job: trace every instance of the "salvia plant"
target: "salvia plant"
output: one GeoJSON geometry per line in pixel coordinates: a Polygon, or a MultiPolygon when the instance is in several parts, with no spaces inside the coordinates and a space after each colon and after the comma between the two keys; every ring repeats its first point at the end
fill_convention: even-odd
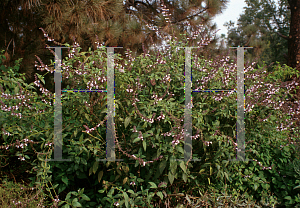
{"type": "MultiPolygon", "coordinates": [[[[179,38],[173,36],[168,39],[169,48],[165,51],[145,51],[142,55],[134,57],[128,48],[125,58],[115,53],[115,114],[114,118],[115,128],[116,159],[124,159],[116,162],[96,161],[106,157],[106,143],[107,97],[106,92],[67,92],[62,94],[63,124],[63,158],[72,160],[71,162],[45,161],[53,155],[54,121],[54,94],[44,88],[44,76],[36,74],[34,83],[26,84],[24,74],[17,73],[21,60],[17,62],[15,67],[1,66],[1,115],[0,119],[2,131],[1,167],[17,159],[18,164],[27,163],[33,175],[31,185],[43,190],[50,206],[77,207],[178,207],[228,206],[233,207],[257,206],[254,201],[261,205],[283,204],[294,208],[300,201],[298,193],[299,177],[298,153],[295,148],[296,128],[292,119],[299,109],[289,107],[288,97],[298,84],[297,79],[286,81],[298,72],[286,66],[275,66],[273,72],[267,72],[266,66],[258,66],[254,63],[245,63],[245,132],[246,162],[230,162],[236,155],[237,94],[231,91],[213,92],[192,92],[192,118],[193,136],[192,157],[189,161],[179,160],[184,158],[184,116],[185,102],[184,50],[177,47],[187,47],[192,38],[185,35],[179,38]],[[34,85],[42,92],[42,96],[37,95],[34,85]],[[207,192],[214,193],[210,199],[205,198],[207,192]],[[226,193],[233,197],[228,200],[226,193]],[[201,161],[192,161],[195,157],[201,161]]],[[[71,49],[62,62],[62,74],[63,86],[67,89],[106,89],[107,73],[107,49],[99,43],[96,49],[83,52],[76,42],[72,45],[63,44],[71,49]]],[[[216,89],[235,89],[237,69],[236,58],[230,58],[228,54],[207,60],[198,55],[192,55],[193,90],[216,89]]],[[[54,63],[48,66],[37,56],[36,69],[54,74],[54,63]]],[[[204,46],[209,43],[208,39],[197,44],[204,46]]],[[[48,40],[61,45],[52,39],[43,31],[48,40]]]]}

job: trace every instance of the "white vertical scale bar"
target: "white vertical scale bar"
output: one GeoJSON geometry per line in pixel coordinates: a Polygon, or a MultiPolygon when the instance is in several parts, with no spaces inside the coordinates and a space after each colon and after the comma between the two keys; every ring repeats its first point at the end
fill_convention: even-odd
{"type": "Polygon", "coordinates": [[[244,111],[245,98],[244,93],[244,48],[240,47],[238,48],[237,49],[237,160],[242,161],[240,160],[245,161],[245,125],[244,120],[245,116],[244,111]]]}
{"type": "Polygon", "coordinates": [[[252,47],[229,47],[232,48],[237,48],[237,155],[236,159],[231,160],[231,159],[228,161],[253,161],[251,160],[245,160],[245,108],[245,102],[244,75],[244,49],[247,48],[254,48],[252,47]]]}
{"type": "Polygon", "coordinates": [[[62,113],[61,92],[61,84],[62,80],[61,67],[62,52],[61,49],[64,48],[69,48],[67,47],[49,47],[51,48],[55,48],[55,67],[54,78],[55,86],[55,90],[54,117],[54,159],[49,159],[46,161],[71,161],[71,159],[62,159],[62,142],[63,144],[62,137],[62,113]]]}
{"type": "Polygon", "coordinates": [[[184,160],[187,161],[192,157],[192,115],[191,88],[191,48],[187,47],[186,49],[185,47],[185,87],[185,104],[184,125],[184,142],[185,140],[184,149],[184,160]]]}
{"type": "MultiPolygon", "coordinates": [[[[180,48],[185,48],[185,83],[184,87],[185,93],[185,103],[184,124],[184,161],[201,161],[201,159],[192,159],[192,98],[191,89],[192,85],[191,66],[191,49],[194,48],[201,48],[199,47],[177,47],[180,48]]],[[[180,159],[175,159],[178,161],[183,161],[180,159]]]]}
{"type": "Polygon", "coordinates": [[[123,159],[116,159],[115,152],[115,125],[114,121],[115,111],[115,89],[114,68],[114,48],[124,48],[122,47],[107,47],[107,88],[106,86],[107,92],[107,118],[106,139],[106,159],[95,159],[98,161],[108,161],[112,162],[119,161],[123,161],[123,159]]]}
{"type": "Polygon", "coordinates": [[[109,47],[107,50],[107,101],[107,125],[106,136],[107,148],[106,146],[107,154],[107,160],[110,161],[115,161],[115,146],[114,142],[115,140],[114,135],[115,129],[114,118],[115,114],[114,97],[115,92],[114,85],[114,61],[113,57],[114,53],[114,48],[109,47]]]}

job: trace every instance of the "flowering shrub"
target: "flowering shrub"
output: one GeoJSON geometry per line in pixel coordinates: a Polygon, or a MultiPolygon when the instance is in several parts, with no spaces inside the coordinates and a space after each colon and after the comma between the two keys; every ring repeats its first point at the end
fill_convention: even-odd
{"type": "MultiPolygon", "coordinates": [[[[24,83],[24,75],[15,74],[19,61],[13,69],[3,68],[0,81],[1,85],[1,123],[3,144],[1,154],[13,157],[13,153],[25,162],[29,161],[37,177],[32,178],[33,183],[44,186],[54,201],[53,193],[63,200],[55,199],[54,203],[68,207],[95,207],[128,206],[154,207],[169,203],[174,208],[177,203],[173,197],[185,196],[185,203],[190,202],[189,197],[199,196],[200,190],[212,188],[222,191],[227,187],[232,195],[236,196],[241,191],[264,204],[274,204],[276,200],[291,206],[298,202],[299,198],[292,189],[296,181],[293,159],[297,153],[288,129],[294,124],[289,122],[292,112],[286,111],[286,97],[297,83],[294,81],[283,83],[280,82],[296,72],[288,67],[275,66],[273,72],[266,72],[265,66],[254,69],[254,64],[246,63],[245,72],[246,101],[245,106],[246,159],[252,160],[247,162],[231,162],[227,160],[235,158],[236,114],[236,97],[234,92],[193,92],[193,111],[192,116],[193,134],[193,146],[192,159],[197,158],[202,161],[179,161],[175,159],[183,159],[184,138],[183,133],[184,111],[184,50],[176,51],[176,47],[188,46],[188,38],[183,36],[181,45],[175,38],[170,41],[169,56],[160,53],[152,54],[146,51],[140,56],[133,58],[129,49],[126,57],[115,56],[115,127],[117,159],[124,159],[120,162],[99,162],[94,159],[105,159],[106,112],[106,92],[77,93],[73,92],[62,93],[63,117],[63,158],[69,159],[73,162],[43,161],[52,156],[53,127],[53,94],[43,87],[44,81],[42,76],[37,75],[34,83],[29,84],[24,83]],[[37,85],[44,94],[40,98],[34,91],[33,84],[37,85]],[[270,198],[270,194],[275,194],[274,198],[270,198]],[[48,184],[54,184],[50,189],[48,184]]],[[[68,89],[106,89],[107,54],[104,47],[100,46],[94,51],[80,52],[80,46],[75,43],[71,48],[69,55],[62,61],[62,71],[63,85],[68,89]]],[[[192,89],[233,89],[236,85],[236,64],[228,56],[207,60],[196,55],[192,57],[193,80],[192,89]]],[[[54,73],[54,65],[47,66],[37,57],[40,63],[36,63],[37,69],[54,73]]],[[[5,162],[1,156],[1,163],[5,162]]]]}

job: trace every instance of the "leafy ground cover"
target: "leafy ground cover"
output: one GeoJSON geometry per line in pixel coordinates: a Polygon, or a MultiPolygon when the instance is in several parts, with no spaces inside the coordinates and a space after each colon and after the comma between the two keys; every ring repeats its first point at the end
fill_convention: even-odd
{"type": "MultiPolygon", "coordinates": [[[[71,162],[45,161],[53,156],[54,121],[53,94],[43,87],[44,81],[42,76],[36,76],[36,82],[29,84],[24,83],[24,75],[16,74],[20,61],[12,69],[1,65],[1,104],[0,119],[2,131],[1,162],[1,184],[2,204],[8,207],[36,206],[55,207],[262,207],[296,207],[300,201],[298,189],[299,181],[299,155],[296,149],[297,129],[292,119],[295,112],[290,111],[288,99],[297,82],[289,79],[298,72],[286,66],[275,66],[273,71],[267,72],[264,67],[246,63],[245,70],[245,136],[246,162],[230,162],[236,155],[236,96],[229,92],[193,94],[193,112],[192,116],[193,138],[193,146],[192,157],[202,161],[179,161],[175,159],[184,159],[184,97],[185,93],[184,76],[184,50],[170,55],[145,53],[138,57],[132,57],[129,50],[126,58],[115,56],[115,103],[116,159],[124,159],[116,162],[96,161],[106,157],[105,139],[107,114],[105,93],[66,93],[62,95],[63,115],[63,158],[72,160],[71,162]],[[21,194],[19,184],[21,178],[26,181],[23,189],[34,187],[36,192],[21,194]],[[39,97],[33,88],[34,83],[44,93],[39,97]]],[[[94,51],[81,52],[79,45],[72,45],[69,56],[62,61],[62,75],[66,89],[106,89],[107,54],[103,46],[94,51]]],[[[213,60],[205,60],[197,56],[192,56],[193,78],[193,89],[235,89],[236,83],[236,61],[225,56],[217,57],[213,60]]],[[[39,69],[53,72],[55,66],[45,66],[40,59],[39,69]]],[[[173,40],[170,51],[174,51],[179,43],[173,40]]]]}

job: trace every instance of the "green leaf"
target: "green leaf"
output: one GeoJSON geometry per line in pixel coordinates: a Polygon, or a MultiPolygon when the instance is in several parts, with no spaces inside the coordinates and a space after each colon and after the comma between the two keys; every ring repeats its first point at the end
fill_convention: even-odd
{"type": "Polygon", "coordinates": [[[125,177],[123,180],[123,184],[124,184],[128,181],[128,177],[125,177]]]}
{"type": "Polygon", "coordinates": [[[99,164],[98,160],[97,162],[96,160],[93,165],[93,173],[95,174],[98,168],[99,164]]]}
{"type": "Polygon", "coordinates": [[[140,178],[138,178],[137,181],[140,182],[144,182],[144,180],[140,178]]]}
{"type": "Polygon", "coordinates": [[[150,183],[151,187],[149,188],[157,188],[157,185],[156,184],[152,182],[147,182],[150,183]]]}
{"type": "MultiPolygon", "coordinates": [[[[143,133],[143,138],[146,138],[152,136],[152,134],[150,133],[145,133],[144,135],[143,133]]],[[[151,130],[150,129],[150,131],[151,131],[151,130]]],[[[149,132],[149,131],[148,130],[148,132],[149,132]]]]}
{"type": "Polygon", "coordinates": [[[170,184],[173,184],[174,178],[175,177],[174,174],[171,173],[171,171],[169,171],[168,176],[168,178],[170,182],[170,184]]]}
{"type": "Polygon", "coordinates": [[[74,207],[81,207],[83,206],[79,203],[77,198],[75,198],[74,200],[73,198],[72,205],[74,207]]]}
{"type": "Polygon", "coordinates": [[[89,115],[88,114],[84,114],[86,119],[89,121],[90,121],[89,115]]]}
{"type": "Polygon", "coordinates": [[[41,80],[44,85],[45,85],[45,79],[44,81],[43,77],[40,77],[41,80]]]}
{"type": "Polygon", "coordinates": [[[131,117],[126,117],[125,120],[125,127],[126,129],[129,124],[131,120],[131,117]]]}
{"type": "Polygon", "coordinates": [[[129,203],[129,198],[126,192],[123,192],[123,193],[125,200],[125,206],[128,207],[129,205],[128,201],[129,203]]]}
{"type": "Polygon", "coordinates": [[[78,164],[80,163],[80,157],[75,157],[75,163],[78,164]]]}
{"type": "Polygon", "coordinates": [[[198,172],[201,174],[203,172],[205,172],[205,169],[202,169],[198,172]]]}
{"type": "Polygon", "coordinates": [[[19,87],[17,85],[14,90],[16,95],[17,94],[19,93],[19,87]]]}
{"type": "Polygon", "coordinates": [[[71,195],[71,193],[70,191],[67,195],[65,200],[66,200],[70,199],[71,195]]]}
{"type": "Polygon", "coordinates": [[[101,180],[103,176],[103,171],[100,171],[98,174],[98,182],[100,183],[101,180]]]}
{"type": "Polygon", "coordinates": [[[86,159],[82,158],[81,157],[81,162],[83,165],[87,165],[87,163],[86,159]]]}
{"type": "Polygon", "coordinates": [[[81,196],[83,200],[88,201],[90,201],[90,199],[87,195],[83,194],[81,196]]]}
{"type": "Polygon", "coordinates": [[[112,196],[114,194],[115,188],[114,190],[113,186],[107,194],[107,196],[112,196]]]}
{"type": "Polygon", "coordinates": [[[183,154],[184,154],[184,151],[182,147],[178,145],[176,145],[176,147],[177,151],[178,151],[183,154]]]}
{"type": "Polygon", "coordinates": [[[147,143],[146,145],[146,140],[143,140],[143,145],[144,151],[146,151],[147,143]]]}
{"type": "Polygon", "coordinates": [[[285,196],[284,199],[291,200],[292,199],[291,196],[285,196]]]}
{"type": "Polygon", "coordinates": [[[183,173],[186,173],[186,167],[183,160],[182,162],[181,160],[180,165],[181,169],[185,172],[183,173]]]}
{"type": "Polygon", "coordinates": [[[2,64],[0,68],[1,70],[2,71],[7,71],[5,66],[3,65],[2,64]]]}
{"type": "Polygon", "coordinates": [[[162,183],[159,187],[160,188],[167,187],[167,184],[166,183],[162,183]]]}
{"type": "Polygon", "coordinates": [[[267,190],[270,188],[270,185],[266,183],[267,184],[263,183],[265,184],[261,184],[262,187],[267,190]]]}
{"type": "Polygon", "coordinates": [[[89,170],[89,177],[91,175],[93,171],[93,167],[92,166],[89,170]]]}
{"type": "Polygon", "coordinates": [[[74,131],[74,137],[76,137],[78,132],[78,131],[77,127],[74,131]]]}
{"type": "Polygon", "coordinates": [[[162,192],[158,192],[155,194],[161,198],[161,200],[163,200],[163,196],[162,192]]]}
{"type": "Polygon", "coordinates": [[[173,159],[175,158],[171,159],[170,164],[170,169],[173,174],[176,174],[177,165],[177,161],[176,161],[173,159]]]}
{"type": "Polygon", "coordinates": [[[260,184],[254,183],[254,190],[256,191],[258,189],[259,185],[260,184]]]}
{"type": "Polygon", "coordinates": [[[272,115],[268,118],[271,118],[269,119],[273,121],[276,120],[276,117],[272,115]]]}
{"type": "Polygon", "coordinates": [[[67,185],[68,185],[68,180],[67,176],[63,176],[62,179],[63,182],[67,185]]]}
{"type": "Polygon", "coordinates": [[[133,194],[134,194],[136,193],[132,190],[128,190],[127,192],[133,194]]]}
{"type": "Polygon", "coordinates": [[[134,143],[135,143],[141,140],[142,139],[138,137],[134,139],[133,142],[134,143]]]}
{"type": "Polygon", "coordinates": [[[123,166],[122,168],[125,173],[128,173],[129,171],[129,167],[127,166],[123,166]]]}
{"type": "Polygon", "coordinates": [[[183,173],[182,177],[185,183],[186,181],[187,183],[187,174],[185,173],[183,173]]]}
{"type": "Polygon", "coordinates": [[[162,174],[166,166],[167,161],[165,160],[164,160],[159,164],[159,168],[160,174],[162,174]]]}

